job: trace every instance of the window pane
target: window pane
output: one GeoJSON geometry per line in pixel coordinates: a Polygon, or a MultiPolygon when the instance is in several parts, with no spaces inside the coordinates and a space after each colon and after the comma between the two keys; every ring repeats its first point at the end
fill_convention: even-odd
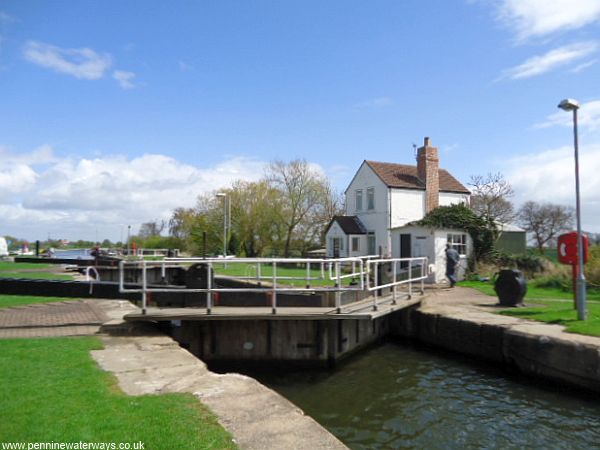
{"type": "Polygon", "coordinates": [[[356,203],[356,210],[359,211],[363,209],[362,206],[362,190],[357,190],[356,193],[356,199],[355,197],[356,203]]]}
{"type": "Polygon", "coordinates": [[[367,207],[370,211],[371,210],[375,208],[374,202],[375,204],[374,192],[374,188],[368,188],[367,191],[367,207]]]}

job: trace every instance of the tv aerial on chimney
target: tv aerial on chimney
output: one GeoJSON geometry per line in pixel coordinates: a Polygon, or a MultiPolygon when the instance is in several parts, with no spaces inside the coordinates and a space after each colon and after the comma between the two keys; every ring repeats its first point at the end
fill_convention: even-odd
{"type": "Polygon", "coordinates": [[[416,145],[413,141],[412,145],[414,154],[414,158],[417,159],[417,143],[416,145]]]}

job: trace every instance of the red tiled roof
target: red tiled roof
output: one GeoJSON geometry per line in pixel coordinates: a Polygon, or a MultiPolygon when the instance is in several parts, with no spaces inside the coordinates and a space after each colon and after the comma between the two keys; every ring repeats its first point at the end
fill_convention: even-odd
{"type": "MultiPolygon", "coordinates": [[[[388,187],[425,190],[425,185],[418,177],[417,166],[371,161],[365,161],[382,180],[388,187]]],[[[439,191],[470,194],[470,191],[448,172],[444,169],[439,169],[439,191]]]]}

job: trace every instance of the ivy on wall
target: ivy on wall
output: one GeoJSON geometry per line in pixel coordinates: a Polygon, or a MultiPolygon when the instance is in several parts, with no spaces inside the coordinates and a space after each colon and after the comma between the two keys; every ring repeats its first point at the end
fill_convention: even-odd
{"type": "Polygon", "coordinates": [[[478,216],[470,209],[462,204],[456,204],[454,205],[437,207],[431,211],[422,219],[413,223],[413,225],[434,227],[437,228],[447,228],[467,231],[473,240],[474,252],[473,256],[476,261],[481,261],[493,257],[494,253],[494,244],[498,231],[495,222],[489,222],[478,216]]]}

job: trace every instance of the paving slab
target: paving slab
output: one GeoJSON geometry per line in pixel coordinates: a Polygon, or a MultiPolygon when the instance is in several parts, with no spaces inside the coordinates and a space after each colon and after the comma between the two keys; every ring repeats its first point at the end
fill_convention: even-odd
{"type": "MultiPolygon", "coordinates": [[[[0,338],[21,338],[92,335],[99,331],[100,327],[109,317],[103,311],[108,308],[114,308],[115,304],[110,306],[98,307],[98,300],[70,300],[47,303],[42,303],[4,308],[0,308],[0,338]]],[[[105,302],[115,302],[110,299],[105,302]]]]}
{"type": "Polygon", "coordinates": [[[238,445],[243,449],[343,449],[348,448],[315,421],[290,402],[275,392],[249,377],[238,374],[216,374],[209,371],[205,364],[165,336],[153,337],[102,336],[105,348],[91,353],[102,368],[115,374],[123,391],[131,395],[154,394],[169,392],[188,392],[194,394],[218,416],[221,424],[233,434],[238,445]]]}

